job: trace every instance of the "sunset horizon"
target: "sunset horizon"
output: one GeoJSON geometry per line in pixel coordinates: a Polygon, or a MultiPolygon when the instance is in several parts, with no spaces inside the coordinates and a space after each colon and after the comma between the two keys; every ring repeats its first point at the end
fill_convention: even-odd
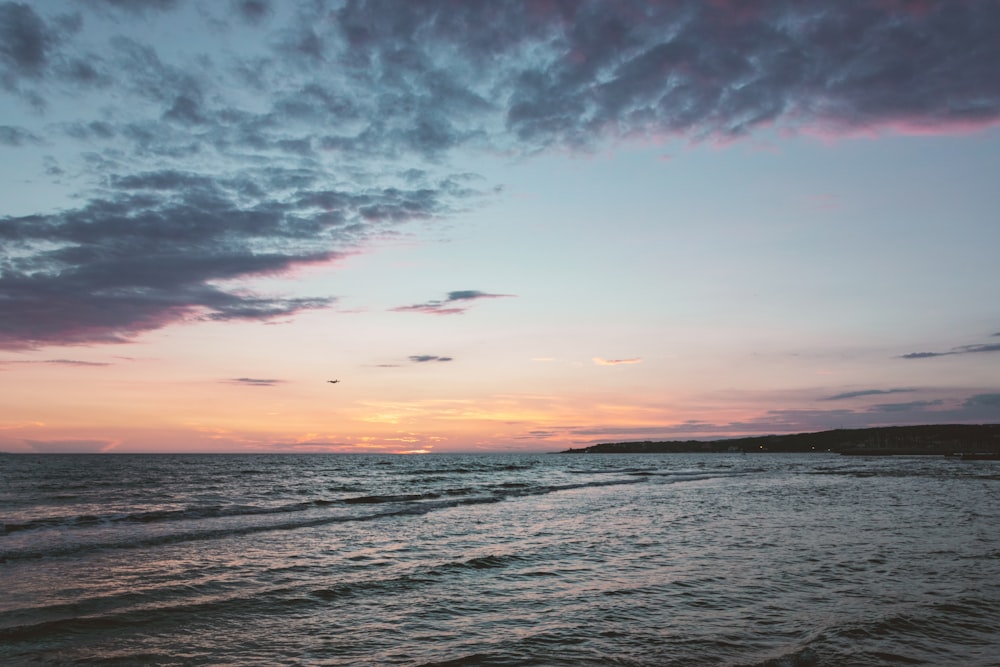
{"type": "Polygon", "coordinates": [[[239,665],[243,667],[678,667],[997,666],[1000,638],[1000,0],[0,0],[0,508],[0,665],[239,665]]]}
{"type": "Polygon", "coordinates": [[[620,440],[706,439],[879,426],[1000,422],[1000,278],[997,174],[1000,170],[1000,10],[995,3],[697,3],[338,3],[60,2],[0,3],[3,194],[0,229],[0,450],[11,452],[544,452],[620,440]]]}

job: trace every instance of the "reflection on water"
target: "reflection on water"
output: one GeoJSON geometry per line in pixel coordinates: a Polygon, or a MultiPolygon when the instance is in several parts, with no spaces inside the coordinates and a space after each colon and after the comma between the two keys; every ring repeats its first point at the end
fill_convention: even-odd
{"type": "Polygon", "coordinates": [[[863,460],[824,455],[638,455],[510,456],[18,456],[5,458],[0,498],[5,528],[0,540],[0,658],[5,664],[92,661],[163,664],[488,665],[771,665],[998,664],[1000,613],[1000,463],[921,458],[863,460]]]}

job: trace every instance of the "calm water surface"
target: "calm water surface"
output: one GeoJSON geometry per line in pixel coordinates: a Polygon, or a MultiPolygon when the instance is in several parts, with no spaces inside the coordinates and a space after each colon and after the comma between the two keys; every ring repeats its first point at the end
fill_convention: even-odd
{"type": "Polygon", "coordinates": [[[19,455],[0,458],[0,664],[327,665],[1000,665],[1000,463],[919,457],[854,458],[820,455],[438,455],[417,457],[318,455],[19,455]]]}

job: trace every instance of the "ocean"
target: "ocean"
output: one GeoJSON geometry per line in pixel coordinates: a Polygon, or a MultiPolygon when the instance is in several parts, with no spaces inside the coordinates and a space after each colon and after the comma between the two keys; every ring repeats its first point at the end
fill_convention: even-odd
{"type": "Polygon", "coordinates": [[[7,455],[0,458],[0,665],[525,665],[738,666],[1000,665],[1000,463],[937,457],[848,457],[825,454],[463,455],[7,455]]]}

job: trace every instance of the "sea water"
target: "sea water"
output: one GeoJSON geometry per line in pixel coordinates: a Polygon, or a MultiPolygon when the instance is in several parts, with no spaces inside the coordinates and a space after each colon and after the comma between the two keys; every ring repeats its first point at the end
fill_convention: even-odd
{"type": "Polygon", "coordinates": [[[10,455],[0,459],[0,665],[92,664],[127,665],[1000,665],[1000,463],[925,457],[848,458],[831,454],[545,455],[10,455]]]}

